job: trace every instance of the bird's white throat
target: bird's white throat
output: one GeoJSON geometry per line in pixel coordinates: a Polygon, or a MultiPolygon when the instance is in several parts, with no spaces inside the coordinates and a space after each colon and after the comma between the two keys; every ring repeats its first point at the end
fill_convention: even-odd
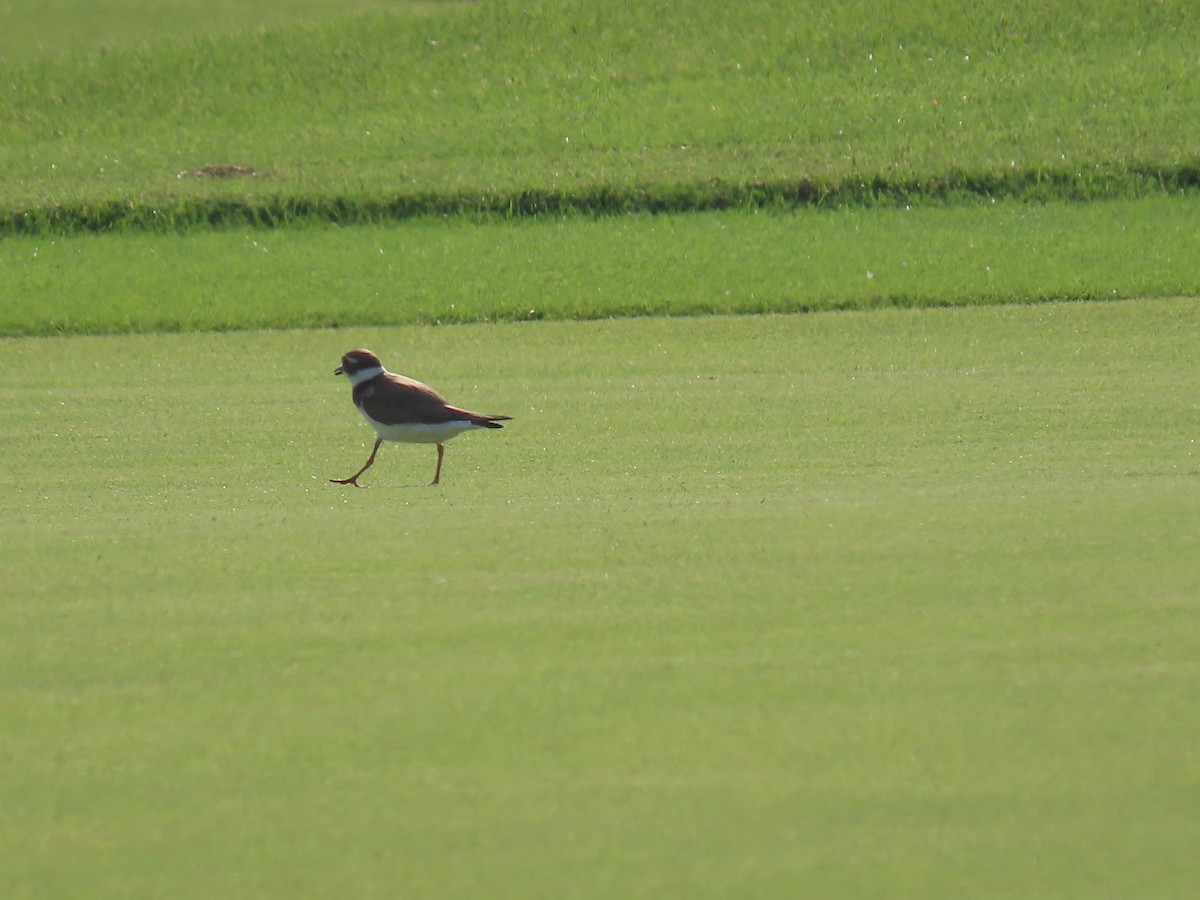
{"type": "Polygon", "coordinates": [[[383,373],[384,369],[381,365],[362,369],[354,373],[345,373],[353,386],[373,378],[383,373]]]}

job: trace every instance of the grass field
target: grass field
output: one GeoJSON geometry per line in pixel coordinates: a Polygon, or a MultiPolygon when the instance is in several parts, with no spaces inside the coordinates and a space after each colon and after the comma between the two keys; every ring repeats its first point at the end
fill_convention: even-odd
{"type": "Polygon", "coordinates": [[[230,2],[0,4],[0,893],[6,898],[182,897],[1191,897],[1199,880],[1197,803],[1200,414],[1197,15],[1193,2],[762,3],[230,2]],[[515,416],[505,429],[454,440],[437,489],[431,447],[387,445],[361,490],[329,484],[362,464],[372,439],[332,370],[343,351],[364,345],[468,407],[515,416]]]}
{"type": "Polygon", "coordinates": [[[723,4],[700,0],[656,4],[513,2],[394,5],[391,12],[211,37],[193,37],[185,19],[178,40],[13,63],[4,70],[10,89],[0,93],[0,167],[11,228],[105,228],[115,221],[204,223],[232,202],[241,216],[278,208],[293,216],[370,208],[429,211],[480,205],[504,210],[530,193],[584,208],[702,205],[725,185],[735,200],[753,186],[772,198],[940,196],[943,191],[1075,197],[1195,188],[1200,177],[1192,131],[1200,90],[1194,47],[1200,36],[1200,17],[1189,0],[1139,5],[1107,0],[1081,13],[1076,4],[1040,2],[937,3],[918,13],[908,2],[723,4]],[[225,179],[188,175],[215,163],[253,168],[256,176],[225,179]]]}
{"type": "Polygon", "coordinates": [[[360,464],[369,438],[332,369],[349,336],[338,332],[24,340],[4,346],[0,427],[7,458],[0,486],[8,600],[0,607],[6,760],[3,880],[22,896],[366,895],[405,892],[446,896],[635,896],[824,895],[867,896],[1184,896],[1195,878],[1195,653],[1198,373],[1191,360],[1197,302],[1185,301],[955,310],[400,329],[355,333],[407,372],[435,372],[451,397],[517,417],[503,432],[467,436],[449,446],[444,488],[428,489],[432,449],[387,446],[362,491],[326,484],[360,464]]]}

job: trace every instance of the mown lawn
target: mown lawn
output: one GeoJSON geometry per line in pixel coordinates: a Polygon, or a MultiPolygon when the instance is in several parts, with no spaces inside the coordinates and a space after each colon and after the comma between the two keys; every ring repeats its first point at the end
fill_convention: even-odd
{"type": "Polygon", "coordinates": [[[1118,897],[1191,897],[1197,880],[1198,413],[1195,111],[1200,7],[1188,2],[778,3],[359,3],[54,3],[0,6],[0,877],[4,897],[1118,897]],[[435,489],[431,447],[385,446],[362,491],[327,482],[360,466],[372,439],[332,370],[343,351],[362,344],[466,406],[516,417],[503,430],[456,439],[435,489]]]}
{"type": "Polygon", "coordinates": [[[791,213],[739,212],[660,216],[552,217],[479,223],[439,219],[347,229],[327,226],[200,231],[184,235],[144,234],[19,237],[0,242],[9,298],[0,308],[0,335],[316,327],[657,315],[818,311],[837,309],[1038,302],[1057,299],[1195,296],[1200,290],[1197,208],[1191,197],[1161,197],[1088,204],[1003,204],[946,208],[803,210],[791,213]]]}
{"type": "Polygon", "coordinates": [[[2,879],[15,896],[431,894],[441,896],[883,895],[934,896],[1185,896],[1195,878],[1195,681],[1197,371],[1192,362],[1195,300],[949,310],[242,334],[29,339],[0,344],[0,497],[6,596],[0,615],[5,770],[2,879]],[[462,403],[517,417],[504,431],[463,437],[449,446],[443,487],[430,489],[431,448],[387,446],[361,491],[325,483],[362,462],[370,437],[330,369],[349,344],[366,344],[462,403]]]}

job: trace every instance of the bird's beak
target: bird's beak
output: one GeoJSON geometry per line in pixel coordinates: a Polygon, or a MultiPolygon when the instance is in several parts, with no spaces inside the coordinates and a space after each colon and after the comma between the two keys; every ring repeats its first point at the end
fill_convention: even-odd
{"type": "Polygon", "coordinates": [[[342,366],[338,366],[333,373],[335,376],[344,374],[342,366]]]}

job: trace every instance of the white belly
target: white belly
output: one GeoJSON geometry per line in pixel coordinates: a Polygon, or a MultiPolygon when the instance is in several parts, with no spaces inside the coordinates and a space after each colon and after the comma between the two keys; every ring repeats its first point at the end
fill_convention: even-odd
{"type": "Polygon", "coordinates": [[[470,422],[461,420],[435,424],[413,424],[387,425],[374,421],[363,412],[364,419],[372,426],[378,436],[385,440],[412,443],[442,443],[465,431],[481,427],[470,422]]]}

